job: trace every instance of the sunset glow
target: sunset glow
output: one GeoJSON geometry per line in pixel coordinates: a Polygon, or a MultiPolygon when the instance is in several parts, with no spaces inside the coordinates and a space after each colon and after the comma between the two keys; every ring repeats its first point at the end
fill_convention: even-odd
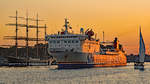
{"type": "MultiPolygon", "coordinates": [[[[11,16],[15,15],[15,11],[18,10],[19,16],[26,16],[26,13],[28,10],[29,16],[35,18],[37,13],[39,14],[39,18],[46,20],[46,21],[40,23],[40,25],[42,25],[47,24],[48,28],[47,32],[48,34],[57,33],[57,31],[61,29],[64,23],[64,18],[68,18],[72,26],[73,30],[79,31],[82,26],[84,29],[91,28],[98,34],[98,39],[99,37],[102,42],[102,31],[106,32],[105,33],[105,39],[109,41],[113,40],[115,36],[119,38],[121,45],[122,43],[127,54],[133,53],[136,54],[138,53],[139,35],[139,27],[141,24],[142,30],[142,32],[146,47],[146,53],[150,55],[150,48],[149,50],[150,44],[149,36],[150,32],[150,0],[1,0],[0,3],[0,11],[1,9],[0,18],[0,45],[6,44],[11,44],[10,41],[4,40],[3,41],[3,36],[14,35],[15,35],[15,27],[11,28],[11,27],[4,25],[11,22],[12,23],[16,21],[13,19],[11,19],[7,16],[11,16]]],[[[29,30],[29,36],[31,37],[35,36],[34,33],[36,34],[35,30],[29,30]]],[[[19,31],[19,35],[25,35],[25,33],[23,33],[24,29],[20,29],[19,31]]],[[[31,24],[35,24],[34,22],[30,22],[31,24]]],[[[43,36],[42,32],[40,35],[43,36]]]]}

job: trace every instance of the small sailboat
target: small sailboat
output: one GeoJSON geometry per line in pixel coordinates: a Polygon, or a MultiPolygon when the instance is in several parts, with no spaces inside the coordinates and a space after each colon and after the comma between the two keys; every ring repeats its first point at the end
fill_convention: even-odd
{"type": "Polygon", "coordinates": [[[135,63],[134,64],[134,69],[137,69],[144,70],[144,66],[145,52],[145,46],[144,42],[141,31],[141,26],[140,29],[140,34],[139,47],[139,56],[135,63]]]}

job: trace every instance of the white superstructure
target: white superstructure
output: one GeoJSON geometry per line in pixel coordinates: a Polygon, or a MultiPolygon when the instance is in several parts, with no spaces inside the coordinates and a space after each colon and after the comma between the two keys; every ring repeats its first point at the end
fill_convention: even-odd
{"type": "Polygon", "coordinates": [[[68,32],[68,29],[72,27],[70,26],[68,21],[67,20],[66,18],[65,21],[65,26],[64,24],[65,30],[63,31],[57,33],[59,34],[54,34],[48,35],[46,36],[46,40],[48,40],[48,50],[49,54],[50,54],[55,58],[57,62],[67,62],[65,63],[69,62],[73,63],[74,62],[82,62],[87,63],[87,59],[89,55],[90,55],[94,52],[99,52],[99,47],[96,46],[100,46],[99,43],[99,41],[97,41],[94,39],[90,37],[94,35],[94,32],[92,30],[88,31],[88,29],[85,33],[83,30],[83,28],[81,28],[80,33],[81,34],[76,34],[68,32]]]}

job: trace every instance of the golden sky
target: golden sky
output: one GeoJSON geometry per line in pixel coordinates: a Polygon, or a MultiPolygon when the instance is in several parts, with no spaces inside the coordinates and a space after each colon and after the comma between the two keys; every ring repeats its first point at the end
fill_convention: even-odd
{"type": "MultiPolygon", "coordinates": [[[[30,17],[36,17],[37,12],[38,13],[40,18],[46,20],[45,22],[41,22],[41,26],[42,25],[46,23],[48,27],[48,33],[50,34],[56,32],[61,29],[63,24],[64,24],[64,18],[68,18],[73,27],[74,31],[79,31],[80,27],[82,27],[86,29],[88,28],[92,28],[98,33],[98,37],[102,40],[102,31],[105,31],[105,39],[111,41],[109,40],[113,40],[114,37],[118,37],[120,41],[123,45],[125,49],[125,50],[128,54],[133,53],[138,53],[139,33],[139,25],[141,25],[142,29],[143,36],[146,46],[147,50],[146,50],[148,54],[150,54],[149,49],[150,42],[149,38],[150,30],[150,0],[0,0],[0,45],[8,43],[8,45],[10,41],[3,40],[3,36],[8,35],[15,35],[14,30],[15,32],[15,27],[9,27],[4,25],[10,22],[14,22],[15,20],[9,18],[8,16],[15,15],[15,11],[18,10],[20,16],[24,16],[26,15],[26,11],[28,11],[30,17]]],[[[26,35],[23,33],[24,29],[20,29],[22,30],[19,30],[19,35],[26,35]]],[[[30,30],[29,33],[30,36],[34,36],[31,34],[35,33],[35,30],[30,30]]],[[[35,24],[34,22],[30,22],[31,24],[35,24]]],[[[15,42],[10,42],[13,43],[15,42]]]]}

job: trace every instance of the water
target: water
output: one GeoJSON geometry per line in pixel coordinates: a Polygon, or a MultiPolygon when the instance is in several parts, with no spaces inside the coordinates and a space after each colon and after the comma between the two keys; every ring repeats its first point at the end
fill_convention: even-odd
{"type": "Polygon", "coordinates": [[[97,68],[81,69],[63,70],[58,70],[47,66],[33,67],[24,67],[20,68],[6,67],[1,67],[0,70],[0,84],[150,84],[150,63],[146,63],[145,65],[145,69],[144,71],[134,70],[133,64],[127,64],[129,65],[124,67],[106,68],[97,68]]]}

